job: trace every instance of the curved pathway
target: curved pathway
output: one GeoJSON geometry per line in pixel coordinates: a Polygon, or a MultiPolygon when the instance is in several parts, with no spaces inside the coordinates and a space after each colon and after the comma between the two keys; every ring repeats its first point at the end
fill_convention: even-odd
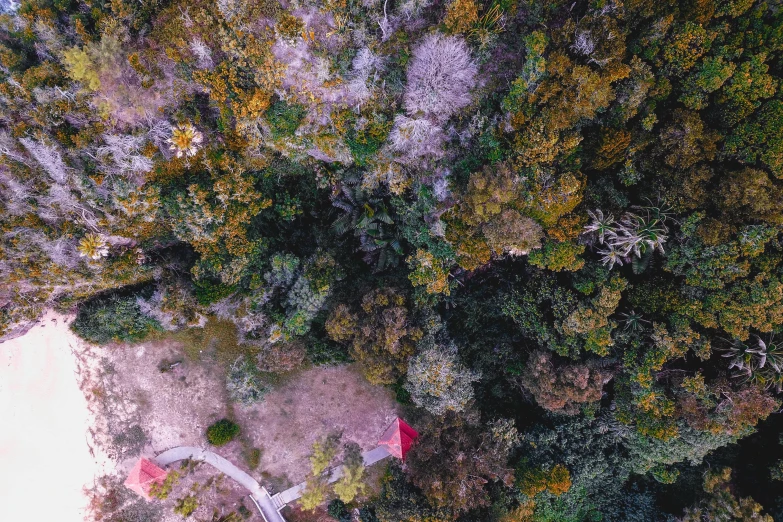
{"type": "Polygon", "coordinates": [[[200,448],[183,446],[169,449],[155,457],[155,462],[162,467],[177,461],[189,459],[208,463],[246,488],[250,493],[252,499],[258,508],[266,522],[285,522],[284,518],[280,515],[268,491],[263,487],[251,476],[226,459],[212,452],[200,448]]]}
{"type": "MultiPolygon", "coordinates": [[[[169,449],[156,456],[154,460],[160,467],[166,466],[174,462],[189,459],[208,463],[246,488],[250,493],[251,498],[261,513],[266,522],[285,522],[284,518],[280,515],[279,510],[287,504],[301,497],[306,485],[304,482],[273,496],[251,476],[226,459],[210,451],[195,447],[182,446],[169,449]]],[[[362,454],[365,467],[391,456],[383,445],[362,454]]],[[[343,474],[341,466],[331,470],[328,480],[330,484],[340,479],[343,474]]]]}

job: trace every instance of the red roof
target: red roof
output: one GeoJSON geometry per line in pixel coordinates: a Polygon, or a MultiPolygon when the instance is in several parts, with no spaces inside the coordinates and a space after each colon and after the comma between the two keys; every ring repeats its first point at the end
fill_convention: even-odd
{"type": "Polygon", "coordinates": [[[147,500],[151,500],[150,493],[151,486],[156,483],[161,484],[165,479],[168,473],[146,458],[141,458],[133,468],[124,483],[125,486],[134,491],[147,500]]]}
{"type": "Polygon", "coordinates": [[[418,436],[417,432],[401,419],[397,417],[386,430],[382,436],[378,444],[387,446],[389,453],[398,458],[404,460],[405,456],[410,449],[413,443],[418,436]]]}

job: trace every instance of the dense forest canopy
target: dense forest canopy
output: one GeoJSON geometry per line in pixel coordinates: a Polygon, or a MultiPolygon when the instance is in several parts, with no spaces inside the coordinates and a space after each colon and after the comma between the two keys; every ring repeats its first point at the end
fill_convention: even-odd
{"type": "MultiPolygon", "coordinates": [[[[0,17],[0,335],[11,335],[51,306],[77,310],[76,331],[91,342],[132,341],[154,332],[199,328],[214,317],[235,323],[237,342],[261,354],[261,372],[354,359],[372,384],[393,386],[421,435],[404,469],[392,469],[379,496],[361,508],[362,521],[544,521],[783,520],[783,424],[778,417],[783,380],[783,12],[780,0],[286,0],[23,0],[0,17]]],[[[258,365],[238,360],[226,370],[252,380],[258,365]]],[[[241,402],[263,396],[261,384],[232,391],[241,402]]]]}

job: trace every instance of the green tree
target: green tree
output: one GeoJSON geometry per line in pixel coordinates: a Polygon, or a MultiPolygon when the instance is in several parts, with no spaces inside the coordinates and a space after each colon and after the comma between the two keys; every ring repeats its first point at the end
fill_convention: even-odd
{"type": "Polygon", "coordinates": [[[459,416],[453,412],[447,412],[445,416],[431,420],[422,427],[421,434],[409,456],[408,463],[409,475],[413,483],[421,489],[432,504],[450,511],[455,514],[481,506],[487,506],[490,502],[488,492],[484,487],[491,481],[499,481],[507,485],[513,484],[513,471],[507,467],[507,460],[511,449],[517,441],[517,431],[509,421],[499,421],[488,426],[486,432],[479,424],[475,413],[465,413],[459,416]]]}
{"type": "Polygon", "coordinates": [[[405,388],[411,394],[411,398],[415,404],[426,409],[434,415],[441,415],[448,411],[459,412],[463,411],[473,399],[473,392],[472,383],[480,378],[480,374],[465,367],[458,359],[455,346],[451,348],[439,346],[435,346],[420,353],[410,360],[406,379],[405,388]]]}
{"type": "Polygon", "coordinates": [[[748,164],[759,163],[769,169],[777,179],[783,178],[783,135],[783,102],[775,99],[766,103],[755,115],[734,128],[731,134],[727,137],[724,148],[724,154],[735,157],[748,164]]]}
{"type": "Polygon", "coordinates": [[[601,399],[604,385],[611,379],[612,375],[609,371],[602,369],[597,365],[573,363],[554,365],[552,352],[540,350],[531,354],[519,379],[519,383],[533,395],[538,404],[549,411],[562,412],[571,415],[579,413],[579,407],[601,399]]]}
{"type": "Polygon", "coordinates": [[[313,445],[310,460],[313,475],[321,475],[327,469],[334,458],[337,454],[340,435],[330,435],[316,441],[313,445]]]}
{"type": "Polygon", "coordinates": [[[298,501],[300,507],[304,510],[313,511],[324,502],[328,493],[329,489],[327,478],[321,475],[308,477],[304,491],[298,501]]]}
{"type": "Polygon", "coordinates": [[[414,325],[404,295],[391,288],[371,291],[362,298],[361,313],[355,316],[346,306],[339,306],[334,309],[326,324],[327,333],[336,341],[350,341],[352,355],[361,363],[365,375],[370,382],[376,384],[391,384],[407,370],[408,359],[412,356],[415,350],[415,342],[422,338],[422,330],[414,325]]]}
{"type": "Polygon", "coordinates": [[[95,91],[99,89],[101,84],[95,65],[86,51],[77,47],[74,47],[63,51],[63,60],[68,70],[69,76],[74,80],[82,83],[91,90],[95,91]]]}
{"type": "Polygon", "coordinates": [[[366,486],[364,482],[364,475],[365,469],[361,449],[355,442],[349,442],[344,447],[342,470],[343,475],[333,486],[334,492],[340,500],[346,503],[352,502],[357,496],[363,492],[366,486]]]}

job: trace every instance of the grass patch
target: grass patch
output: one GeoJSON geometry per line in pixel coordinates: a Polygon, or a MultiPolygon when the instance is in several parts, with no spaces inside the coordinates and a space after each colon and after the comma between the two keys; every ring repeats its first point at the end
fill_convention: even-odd
{"type": "Polygon", "coordinates": [[[233,322],[210,317],[203,328],[193,327],[171,332],[157,332],[150,336],[150,340],[166,342],[176,342],[182,345],[184,354],[189,360],[198,362],[206,360],[214,360],[227,367],[243,355],[256,356],[259,349],[253,346],[239,344],[236,330],[236,326],[233,322]]]}
{"type": "Polygon", "coordinates": [[[242,455],[245,462],[249,469],[253,470],[257,469],[260,465],[262,454],[261,449],[254,447],[248,447],[243,450],[242,455]]]}

